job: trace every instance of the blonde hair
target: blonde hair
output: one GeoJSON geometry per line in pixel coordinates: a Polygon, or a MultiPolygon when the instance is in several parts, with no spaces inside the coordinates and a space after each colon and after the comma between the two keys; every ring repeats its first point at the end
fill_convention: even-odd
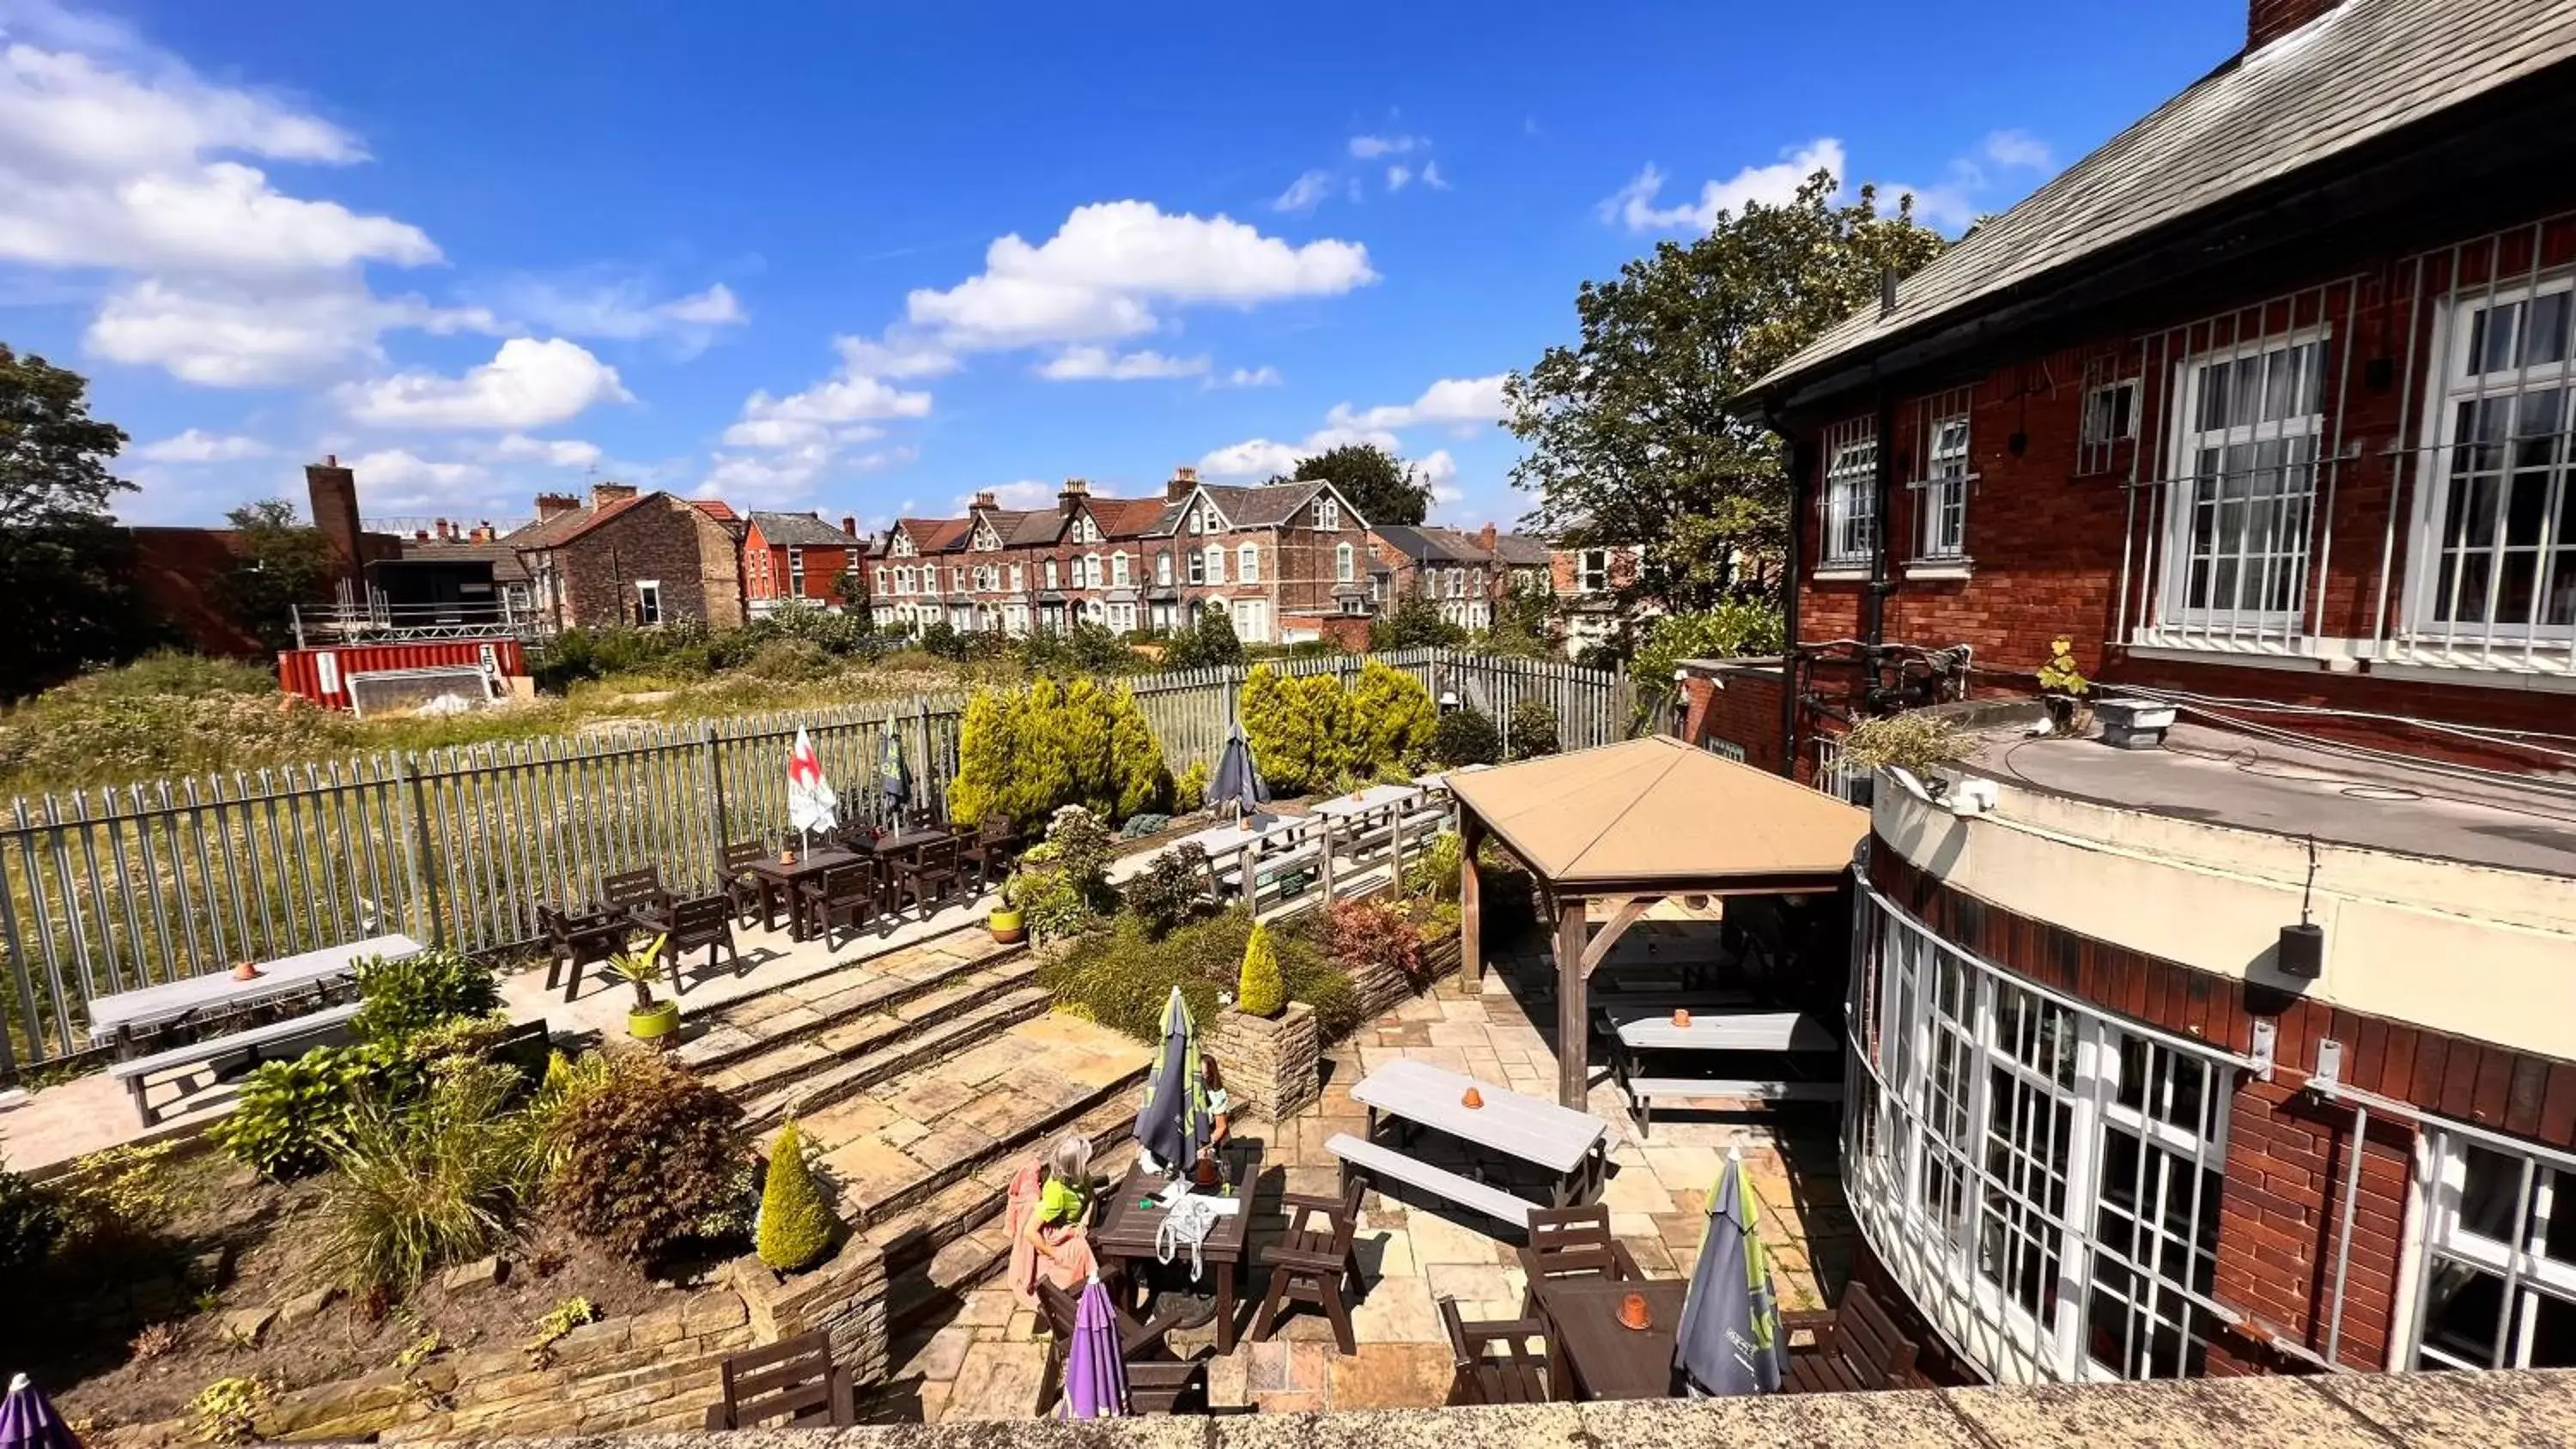
{"type": "Polygon", "coordinates": [[[1088,1184],[1093,1148],[1088,1138],[1079,1133],[1068,1133],[1055,1141],[1048,1151],[1046,1165],[1047,1175],[1057,1181],[1069,1184],[1088,1184]]]}

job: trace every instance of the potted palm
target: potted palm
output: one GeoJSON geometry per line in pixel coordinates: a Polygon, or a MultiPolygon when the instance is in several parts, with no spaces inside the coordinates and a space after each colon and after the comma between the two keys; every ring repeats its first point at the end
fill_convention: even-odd
{"type": "Polygon", "coordinates": [[[2043,702],[2054,732],[2061,735],[2081,735],[2091,728],[2093,712],[2089,699],[2091,683],[2081,672],[2073,653],[2071,638],[2056,638],[2050,646],[2050,658],[2037,671],[2043,702]]]}
{"type": "Polygon", "coordinates": [[[643,949],[619,952],[605,964],[612,973],[635,988],[636,1003],[629,1013],[629,1034],[636,1039],[667,1048],[677,1035],[679,1015],[676,1001],[663,1002],[654,998],[650,987],[657,974],[659,956],[667,941],[667,934],[656,935],[643,949]]]}

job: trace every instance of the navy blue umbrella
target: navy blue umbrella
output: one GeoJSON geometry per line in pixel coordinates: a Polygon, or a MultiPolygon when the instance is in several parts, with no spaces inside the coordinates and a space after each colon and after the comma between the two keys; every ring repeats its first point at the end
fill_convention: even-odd
{"type": "Polygon", "coordinates": [[[902,813],[912,794],[912,781],[903,753],[897,725],[890,719],[881,737],[880,763],[878,771],[880,792],[894,821],[899,825],[902,813]]]}
{"type": "Polygon", "coordinates": [[[1146,1100],[1134,1130],[1135,1139],[1157,1166],[1173,1174],[1188,1169],[1212,1135],[1213,1124],[1206,1106],[1205,1086],[1194,1022],[1178,986],[1171,989],[1163,1019],[1163,1050],[1151,1073],[1146,1100]]]}
{"type": "Polygon", "coordinates": [[[81,1442],[24,1374],[17,1374],[12,1381],[5,1399],[0,1401],[0,1449],[82,1449],[81,1442]]]}
{"type": "Polygon", "coordinates": [[[1254,762],[1251,750],[1238,721],[1232,727],[1207,790],[1206,803],[1212,809],[1231,804],[1239,807],[1243,814],[1254,814],[1272,797],[1254,762]]]}

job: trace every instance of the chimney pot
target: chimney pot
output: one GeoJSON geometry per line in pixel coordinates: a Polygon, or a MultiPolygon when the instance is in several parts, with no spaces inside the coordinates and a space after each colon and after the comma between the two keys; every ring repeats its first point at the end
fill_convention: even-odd
{"type": "Polygon", "coordinates": [[[841,521],[842,532],[856,538],[858,531],[855,516],[845,516],[841,521]]]}
{"type": "Polygon", "coordinates": [[[534,500],[538,518],[541,522],[563,513],[577,509],[581,506],[581,501],[577,496],[561,493],[539,493],[534,500]]]}
{"type": "Polygon", "coordinates": [[[603,481],[591,486],[590,507],[594,512],[609,504],[635,498],[638,490],[635,485],[603,481]]]}
{"type": "Polygon", "coordinates": [[[1182,466],[1174,469],[1172,477],[1167,483],[1167,501],[1176,501],[1186,496],[1195,489],[1198,483],[1196,467],[1182,466]]]}
{"type": "Polygon", "coordinates": [[[1881,317],[1891,314],[1897,309],[1899,274],[1895,268],[1889,267],[1882,270],[1880,282],[1881,317]]]}
{"type": "Polygon", "coordinates": [[[1489,552],[1495,550],[1497,543],[1497,527],[1493,522],[1487,522],[1480,531],[1479,538],[1481,546],[1489,552]]]}
{"type": "Polygon", "coordinates": [[[973,496],[973,506],[977,508],[991,509],[998,506],[996,490],[978,490],[973,496]]]}

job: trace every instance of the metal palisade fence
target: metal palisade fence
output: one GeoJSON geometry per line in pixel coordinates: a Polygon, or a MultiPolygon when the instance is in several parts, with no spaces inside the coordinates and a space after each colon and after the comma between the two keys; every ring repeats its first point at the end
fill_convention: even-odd
{"type": "MultiPolygon", "coordinates": [[[[806,728],[849,816],[887,817],[876,774],[885,734],[894,733],[915,778],[915,804],[938,810],[955,770],[964,694],[944,693],[842,708],[480,744],[14,800],[0,817],[0,1075],[83,1051],[88,1001],[99,996],[396,931],[470,951],[535,941],[538,904],[588,899],[602,875],[653,864],[675,892],[713,890],[724,842],[785,833],[785,759],[797,728],[806,728]]],[[[1522,699],[1539,699],[1554,709],[1564,749],[1624,738],[1634,705],[1624,676],[1559,663],[1420,649],[1371,656],[1420,677],[1436,696],[1504,718],[1522,699]]],[[[1227,667],[1126,677],[1175,771],[1218,754],[1248,668],[1227,667]]],[[[1282,673],[1358,676],[1362,657],[1273,660],[1282,673]]]]}

